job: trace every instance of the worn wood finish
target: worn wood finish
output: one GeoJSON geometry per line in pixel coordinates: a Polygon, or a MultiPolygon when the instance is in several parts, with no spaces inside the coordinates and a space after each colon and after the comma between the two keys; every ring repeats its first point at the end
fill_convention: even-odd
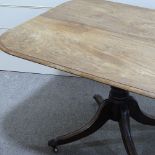
{"type": "Polygon", "coordinates": [[[42,64],[52,67],[94,80],[121,88],[130,91],[154,98],[155,98],[155,11],[147,9],[109,2],[102,0],[73,0],[75,1],[68,2],[37,17],[9,31],[0,37],[0,48],[4,51],[10,54],[42,64]]]}

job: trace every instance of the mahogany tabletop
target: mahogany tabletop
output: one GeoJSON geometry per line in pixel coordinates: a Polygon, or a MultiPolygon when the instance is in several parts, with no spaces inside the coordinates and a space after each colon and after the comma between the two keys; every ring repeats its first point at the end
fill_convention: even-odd
{"type": "Polygon", "coordinates": [[[14,28],[3,34],[0,38],[0,49],[12,55],[32,61],[71,73],[103,83],[118,87],[123,89],[150,97],[155,99],[155,11],[153,10],[116,3],[110,2],[103,0],[74,0],[65,3],[21,25],[14,28]]]}

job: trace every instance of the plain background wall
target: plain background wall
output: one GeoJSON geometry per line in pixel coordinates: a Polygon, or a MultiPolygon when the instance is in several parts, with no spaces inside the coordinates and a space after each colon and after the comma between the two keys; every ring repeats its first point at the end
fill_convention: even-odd
{"type": "MultiPolygon", "coordinates": [[[[0,34],[1,34],[6,31],[7,31],[8,28],[12,28],[44,12],[51,8],[70,0],[21,0],[0,0],[0,34]],[[29,8],[25,6],[34,6],[37,8],[29,8]],[[11,5],[12,6],[7,6],[7,5],[11,5]]],[[[31,62],[18,58],[9,55],[2,52],[0,52],[0,70],[18,71],[21,72],[29,72],[45,74],[66,75],[68,76],[71,75],[48,67],[31,62]]],[[[129,4],[148,8],[155,9],[155,0],[113,0],[111,1],[129,4]]]]}

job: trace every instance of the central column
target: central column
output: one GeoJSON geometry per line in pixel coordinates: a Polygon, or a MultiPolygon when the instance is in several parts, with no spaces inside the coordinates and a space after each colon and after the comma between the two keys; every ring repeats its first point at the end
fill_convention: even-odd
{"type": "Polygon", "coordinates": [[[125,90],[115,87],[112,86],[109,94],[109,99],[111,99],[115,100],[113,99],[117,100],[121,100],[125,98],[129,97],[129,92],[125,90]]]}

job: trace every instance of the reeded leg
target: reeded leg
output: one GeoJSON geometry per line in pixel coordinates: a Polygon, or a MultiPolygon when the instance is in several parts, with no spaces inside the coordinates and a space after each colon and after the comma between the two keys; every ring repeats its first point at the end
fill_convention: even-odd
{"type": "Polygon", "coordinates": [[[122,106],[121,109],[121,117],[119,123],[120,128],[123,140],[126,150],[128,154],[129,155],[138,155],[136,151],[136,149],[133,141],[131,136],[130,129],[130,121],[128,108],[125,104],[125,106],[122,106]]]}
{"type": "Polygon", "coordinates": [[[129,92],[115,87],[111,87],[111,90],[108,99],[104,101],[101,96],[97,95],[94,96],[94,98],[98,104],[99,108],[96,114],[92,120],[87,124],[83,127],[78,130],[75,131],[66,135],[58,137],[48,142],[49,146],[53,147],[55,152],[57,152],[57,146],[73,142],[74,141],[78,140],[87,136],[88,136],[96,131],[106,123],[109,119],[119,122],[119,124],[124,144],[128,155],[138,155],[136,151],[134,143],[131,136],[130,129],[130,119],[129,121],[130,116],[137,121],[143,124],[151,125],[155,125],[155,119],[153,119],[148,116],[141,111],[136,100],[129,95],[129,92]]]}
{"type": "Polygon", "coordinates": [[[83,127],[78,130],[76,130],[76,131],[63,136],[57,137],[57,138],[50,141],[49,141],[48,145],[54,148],[54,151],[57,146],[73,142],[74,141],[78,140],[87,136],[93,133],[99,129],[99,128],[103,126],[102,125],[106,123],[110,116],[109,112],[111,107],[111,104],[108,104],[108,102],[103,102],[105,103],[100,104],[99,108],[96,114],[92,120],[87,124],[83,127]]]}
{"type": "Polygon", "coordinates": [[[129,105],[130,114],[132,118],[139,122],[143,124],[150,125],[151,125],[155,126],[155,117],[153,120],[153,116],[148,116],[150,115],[143,113],[145,112],[142,112],[137,102],[132,98],[132,100],[129,105]]]}

